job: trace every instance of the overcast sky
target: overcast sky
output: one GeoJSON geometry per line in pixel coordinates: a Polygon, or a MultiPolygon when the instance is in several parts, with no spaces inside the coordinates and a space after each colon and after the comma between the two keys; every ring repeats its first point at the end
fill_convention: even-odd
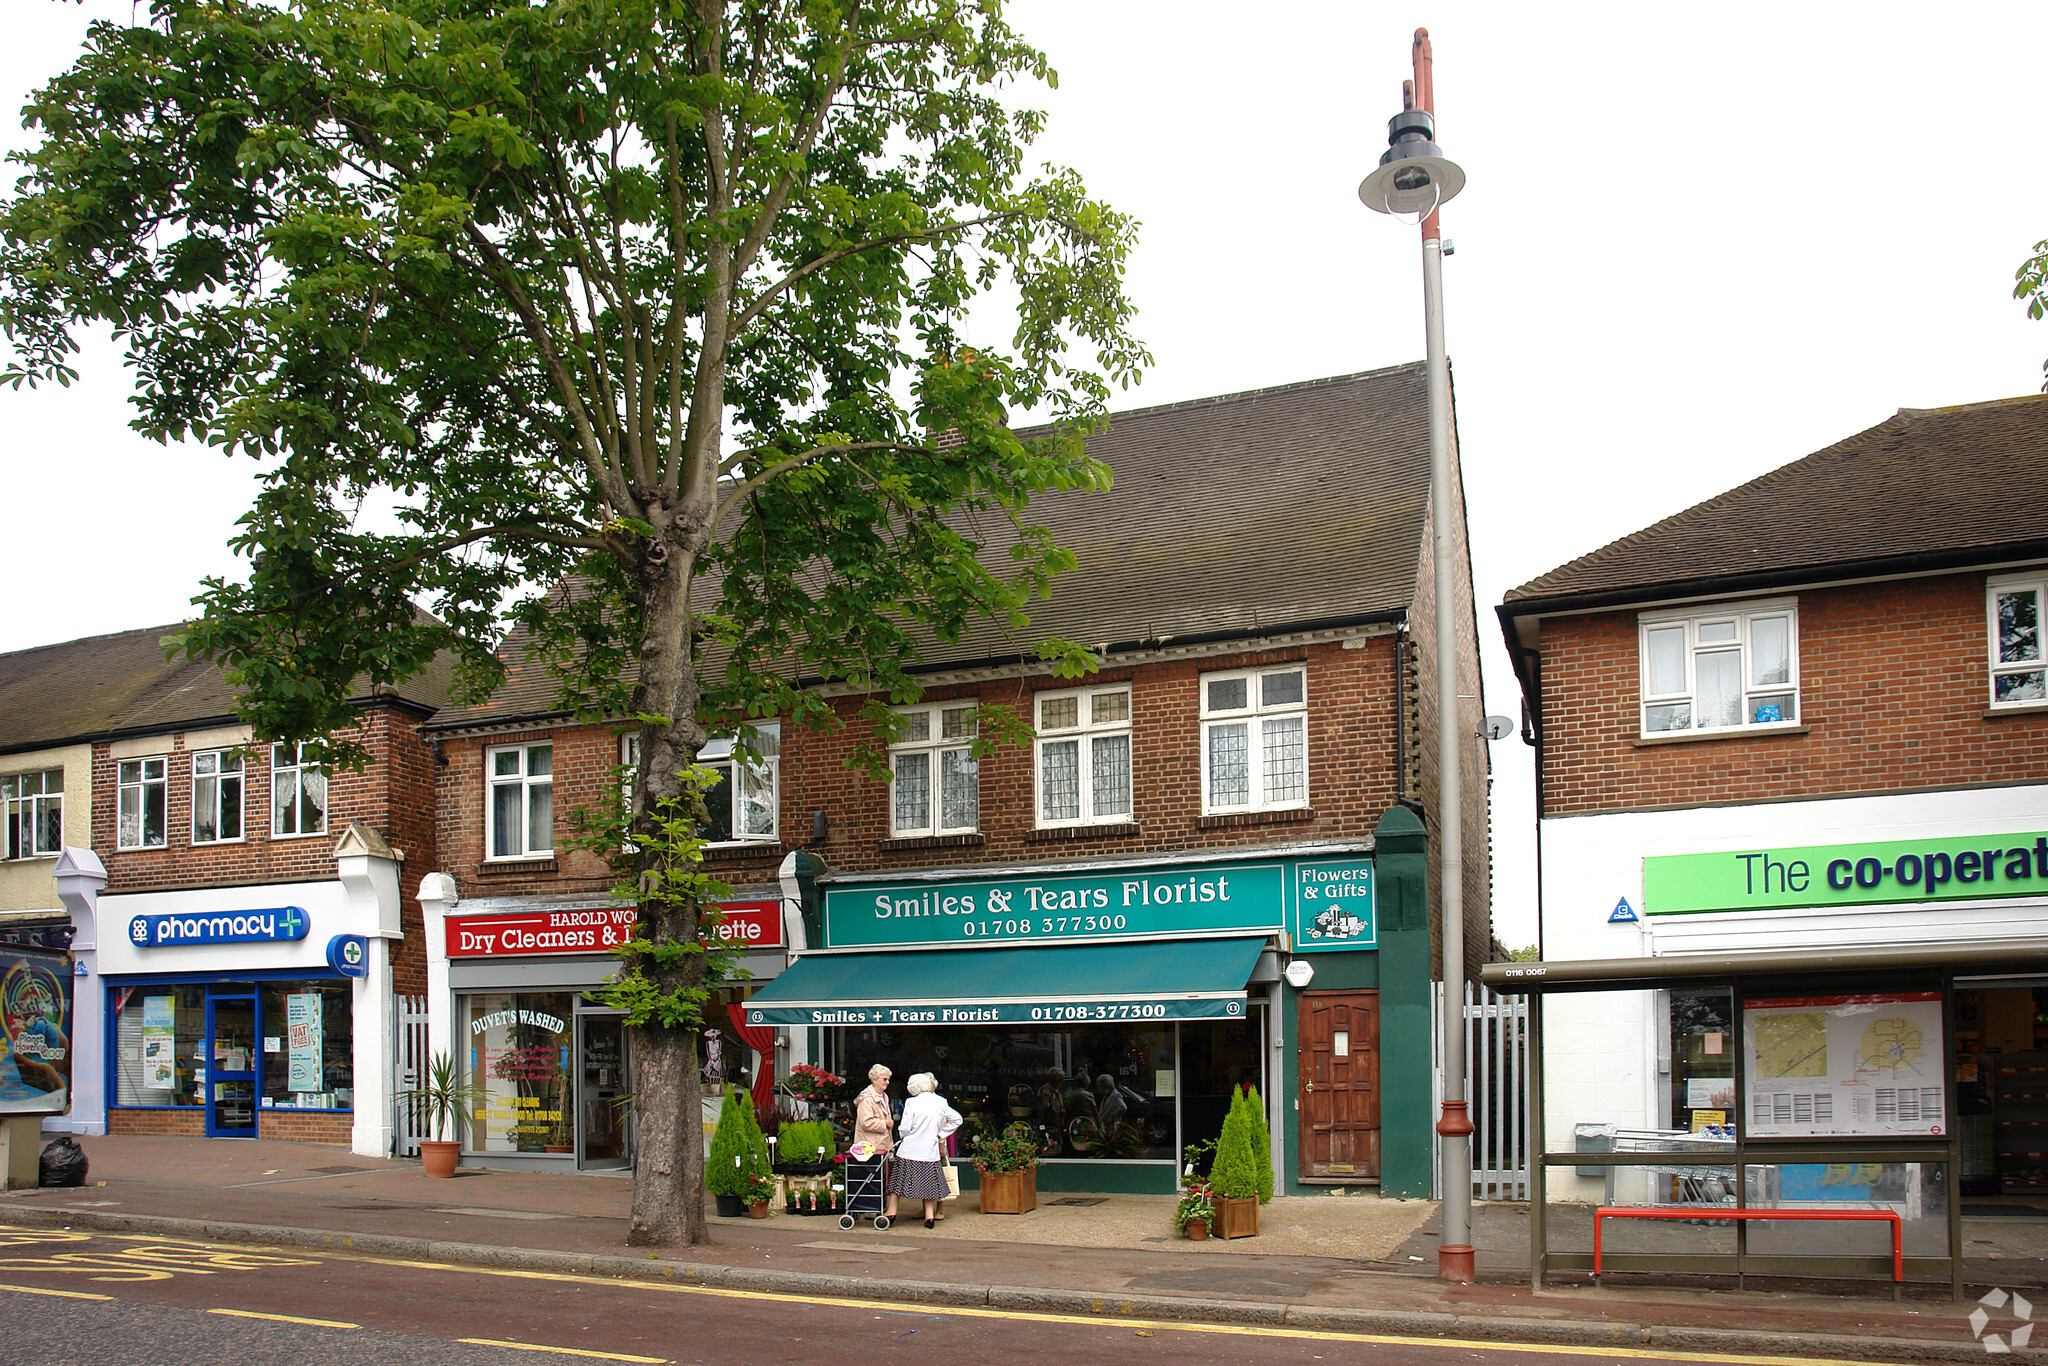
{"type": "MultiPolygon", "coordinates": [[[[1092,189],[1145,225],[1129,282],[1158,364],[1121,407],[1165,403],[1409,362],[1423,355],[1417,232],[1359,207],[1354,187],[1382,150],[1418,23],[1436,44],[1439,141],[1470,175],[1467,191],[1445,211],[1447,330],[1455,377],[1490,711],[1515,714],[1518,702],[1491,609],[1508,589],[1597,546],[1909,408],[1983,401],[2038,390],[2048,335],[2010,296],[2014,268],[2048,229],[2041,165],[2048,100],[2035,49],[2039,4],[1947,6],[1274,3],[1263,8],[1173,0],[1017,0],[1011,16],[1061,72],[1041,157],[1078,167],[1092,189]]],[[[119,357],[100,346],[70,391],[0,392],[11,588],[0,611],[0,651],[179,619],[202,576],[236,570],[223,544],[249,497],[248,467],[200,449],[159,448],[126,430],[119,357]]],[[[1495,745],[1496,929],[1511,946],[1535,941],[1530,752],[1513,738],[1495,745]]],[[[88,20],[129,16],[128,0],[9,0],[0,99],[8,109],[70,61],[88,20]]],[[[0,136],[11,151],[24,140],[10,118],[0,136]]]]}

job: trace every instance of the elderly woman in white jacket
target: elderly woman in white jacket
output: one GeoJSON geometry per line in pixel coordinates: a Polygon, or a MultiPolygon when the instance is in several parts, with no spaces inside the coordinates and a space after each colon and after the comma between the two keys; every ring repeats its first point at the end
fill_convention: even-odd
{"type": "Polygon", "coordinates": [[[942,1203],[949,1193],[943,1170],[942,1141],[962,1125],[962,1117],[937,1094],[937,1079],[928,1072],[912,1076],[905,1086],[909,1096],[898,1123],[897,1140],[888,1184],[891,1194],[923,1201],[924,1227],[931,1228],[943,1216],[942,1203]]]}

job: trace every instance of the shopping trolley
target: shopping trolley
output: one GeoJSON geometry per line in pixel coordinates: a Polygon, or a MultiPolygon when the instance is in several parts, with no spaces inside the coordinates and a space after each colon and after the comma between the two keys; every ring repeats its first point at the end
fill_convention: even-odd
{"type": "Polygon", "coordinates": [[[844,1231],[855,1228],[860,1216],[872,1217],[873,1227],[879,1231],[886,1231],[892,1222],[886,1211],[885,1167],[889,1159],[887,1153],[876,1153],[865,1160],[848,1153],[844,1162],[844,1205],[839,1224],[844,1231]]]}

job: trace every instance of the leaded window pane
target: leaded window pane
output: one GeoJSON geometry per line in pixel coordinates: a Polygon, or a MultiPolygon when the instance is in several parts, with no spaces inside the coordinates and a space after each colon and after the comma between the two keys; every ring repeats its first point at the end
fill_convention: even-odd
{"type": "Polygon", "coordinates": [[[37,803],[35,822],[37,827],[36,853],[56,853],[61,847],[62,836],[61,823],[62,807],[60,798],[46,797],[37,803]]]}
{"type": "Polygon", "coordinates": [[[1129,735],[1116,735],[1096,738],[1093,743],[1091,780],[1094,815],[1098,819],[1111,816],[1127,816],[1132,812],[1131,740],[1129,735]]]}
{"type": "Polygon", "coordinates": [[[1207,685],[1208,692],[1207,705],[1210,712],[1218,712],[1245,709],[1249,704],[1249,680],[1243,677],[1211,679],[1207,685]]]}
{"type": "Polygon", "coordinates": [[[1784,616],[1752,619],[1751,630],[1752,672],[1755,686],[1783,685],[1790,681],[1791,665],[1790,620],[1784,616]]]}
{"type": "Polygon", "coordinates": [[[895,755],[895,828],[899,831],[928,831],[931,825],[930,754],[924,752],[895,755]]]}
{"type": "Polygon", "coordinates": [[[1997,598],[1998,662],[2003,663],[2029,662],[2042,659],[2039,625],[2039,592],[2032,589],[1999,592],[1997,598]]]}
{"type": "Polygon", "coordinates": [[[741,835],[754,838],[773,837],[776,832],[775,774],[773,768],[759,765],[742,767],[739,821],[741,835]]]}
{"type": "Polygon", "coordinates": [[[948,740],[971,738],[976,734],[976,708],[970,706],[941,709],[942,729],[941,738],[948,740]]]}
{"type": "Polygon", "coordinates": [[[1066,821],[1078,819],[1081,814],[1079,740],[1071,739],[1044,743],[1041,748],[1041,819],[1045,821],[1066,821]]]}
{"type": "Polygon", "coordinates": [[[1261,697],[1263,706],[1268,707],[1301,703],[1304,699],[1304,673],[1299,670],[1263,675],[1261,682],[1261,697]]]}
{"type": "Polygon", "coordinates": [[[921,742],[931,739],[931,713],[921,710],[903,714],[901,719],[900,742],[921,742]]]}
{"type": "Polygon", "coordinates": [[[1091,700],[1091,723],[1097,725],[1128,721],[1130,717],[1130,694],[1126,690],[1094,694],[1091,700]]]}
{"type": "Polygon", "coordinates": [[[1208,732],[1209,750],[1209,804],[1213,807],[1246,805],[1250,799],[1249,741],[1248,726],[1243,723],[1210,727],[1208,732]]]}
{"type": "Polygon", "coordinates": [[[970,829],[978,825],[978,765],[968,749],[944,750],[940,755],[941,787],[941,825],[949,829],[970,829]]]}
{"type": "Polygon", "coordinates": [[[1072,728],[1079,724],[1079,697],[1069,696],[1044,700],[1041,704],[1041,729],[1052,730],[1072,728]]]}
{"type": "Polygon", "coordinates": [[[1263,724],[1263,762],[1264,800],[1271,805],[1302,801],[1305,794],[1305,722],[1302,716],[1267,719],[1263,724]]]}
{"type": "Polygon", "coordinates": [[[1646,652],[1648,659],[1648,693],[1653,696],[1664,696],[1686,692],[1685,669],[1686,633],[1683,626],[1650,628],[1645,634],[1646,652]]]}
{"type": "Polygon", "coordinates": [[[1734,726],[1742,722],[1742,684],[1740,651],[1704,651],[1696,657],[1697,699],[1697,724],[1700,728],[1734,726]]]}

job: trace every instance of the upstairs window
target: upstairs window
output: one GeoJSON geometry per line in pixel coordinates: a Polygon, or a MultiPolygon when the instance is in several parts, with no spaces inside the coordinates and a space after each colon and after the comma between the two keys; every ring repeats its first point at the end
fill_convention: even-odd
{"type": "Polygon", "coordinates": [[[972,752],[978,730],[977,707],[971,703],[922,706],[898,712],[899,737],[889,748],[891,775],[892,834],[900,838],[970,832],[978,830],[978,763],[972,752]]]}
{"type": "Polygon", "coordinates": [[[704,793],[708,819],[700,835],[710,844],[772,842],[778,837],[779,723],[753,727],[749,736],[739,740],[729,737],[710,740],[699,753],[698,762],[719,774],[717,782],[704,793]]]}
{"type": "Polygon", "coordinates": [[[487,859],[543,858],[552,855],[552,743],[539,743],[488,749],[485,756],[488,779],[487,859]]]}
{"type": "Polygon", "coordinates": [[[1779,600],[1684,614],[1661,613],[1639,617],[1640,648],[1641,734],[1648,735],[1732,731],[1797,723],[1799,716],[1796,604],[1779,600]]]}
{"type": "Polygon", "coordinates": [[[124,849],[164,848],[166,844],[167,818],[167,757],[157,756],[120,761],[117,768],[118,814],[117,847],[124,849]]]}
{"type": "Polygon", "coordinates": [[[2038,703],[2048,699],[2048,671],[2045,667],[2040,624],[2044,592],[2048,592],[2048,584],[2039,576],[2029,579],[1993,579],[1988,586],[1988,614],[1990,657],[1990,704],[1994,707],[2038,703]]]}
{"type": "Polygon", "coordinates": [[[0,848],[0,858],[25,859],[58,854],[62,840],[63,770],[53,769],[0,776],[0,807],[4,807],[4,848],[0,848]]]}
{"type": "Polygon", "coordinates": [[[1130,821],[1132,813],[1131,689],[1119,687],[1039,694],[1035,701],[1039,826],[1047,827],[1130,821]]]}
{"type": "Polygon", "coordinates": [[[1297,667],[1204,674],[1201,679],[1203,813],[1212,814],[1303,807],[1308,803],[1305,668],[1297,667]]]}
{"type": "Polygon", "coordinates": [[[283,837],[324,833],[327,827],[327,797],[328,775],[324,769],[307,761],[302,746],[291,744],[273,745],[272,763],[273,811],[273,835],[283,837]]]}
{"type": "Polygon", "coordinates": [[[238,841],[243,838],[243,759],[236,751],[201,751],[193,754],[192,843],[197,844],[238,841]]]}

